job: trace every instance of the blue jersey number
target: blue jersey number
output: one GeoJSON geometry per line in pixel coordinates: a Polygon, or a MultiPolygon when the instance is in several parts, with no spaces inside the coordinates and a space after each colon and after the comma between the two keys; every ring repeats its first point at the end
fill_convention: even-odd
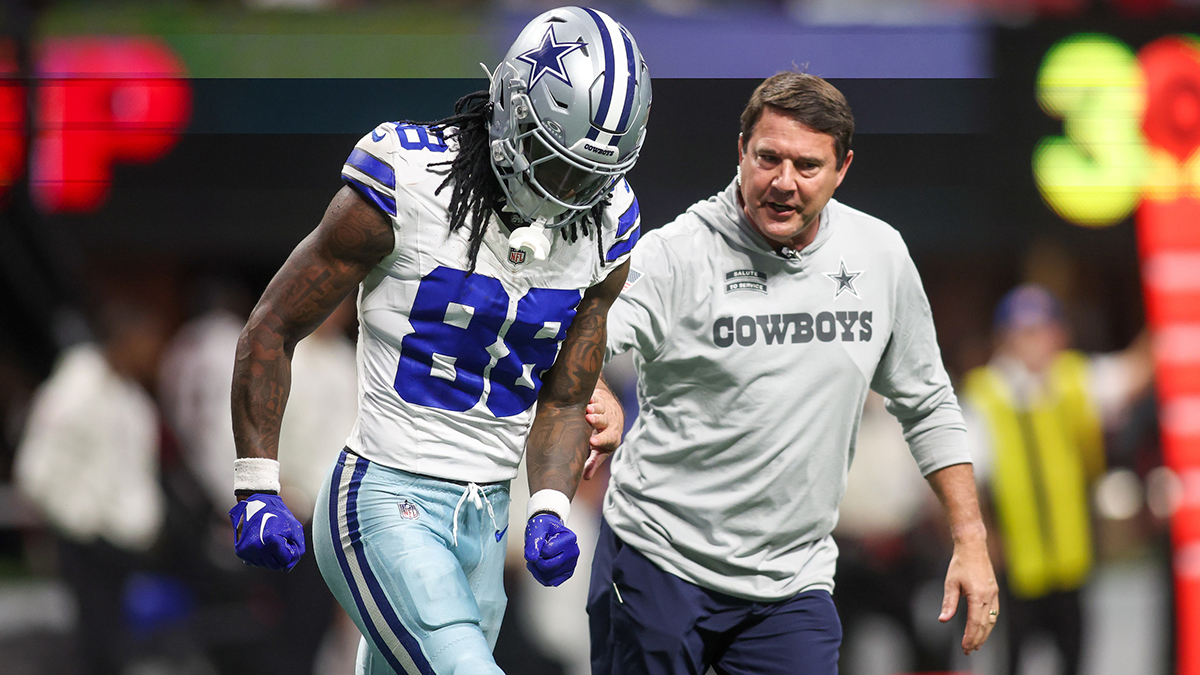
{"type": "Polygon", "coordinates": [[[444,152],[448,149],[440,130],[436,130],[431,133],[428,127],[420,125],[404,124],[397,124],[396,129],[401,146],[409,150],[419,150],[423,149],[438,152],[444,152]]]}
{"type": "Polygon", "coordinates": [[[402,340],[399,366],[393,387],[404,400],[412,404],[458,412],[472,408],[484,393],[486,380],[491,382],[486,407],[497,417],[508,417],[525,411],[534,403],[541,385],[541,374],[553,364],[558,346],[572,320],[581,295],[575,290],[532,288],[518,301],[515,319],[500,338],[505,325],[509,296],[498,279],[440,266],[422,280],[409,317],[414,330],[402,340]],[[494,356],[497,362],[488,370],[494,356]]]}

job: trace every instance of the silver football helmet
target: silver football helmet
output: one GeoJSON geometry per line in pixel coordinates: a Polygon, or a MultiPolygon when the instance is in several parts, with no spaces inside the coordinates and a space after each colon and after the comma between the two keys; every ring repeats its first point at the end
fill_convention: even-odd
{"type": "Polygon", "coordinates": [[[603,12],[585,8],[567,7],[548,11],[527,24],[491,77],[490,98],[494,108],[491,126],[491,164],[512,209],[524,220],[550,228],[572,223],[612,191],[618,180],[634,166],[644,139],[651,98],[650,76],[634,39],[626,29],[603,12]]]}

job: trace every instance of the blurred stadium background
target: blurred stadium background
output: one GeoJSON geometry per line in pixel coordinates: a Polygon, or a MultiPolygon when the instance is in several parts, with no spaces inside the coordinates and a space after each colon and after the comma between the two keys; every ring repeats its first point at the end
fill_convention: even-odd
{"type": "MultiPolygon", "coordinates": [[[[956,378],[989,360],[993,306],[1019,282],[1040,282],[1064,302],[1075,347],[1092,354],[1126,354],[1148,328],[1154,346],[1155,386],[1134,391],[1105,426],[1108,471],[1091,492],[1097,564],[1085,589],[1084,674],[1200,674],[1200,112],[1200,2],[1192,0],[616,0],[598,3],[634,33],[655,80],[648,141],[630,180],[639,192],[644,227],[655,227],[726,185],[733,175],[739,112],[759,79],[793,67],[826,77],[845,92],[856,114],[855,163],[837,199],[888,221],[903,233],[926,283],[947,367],[956,378]]],[[[383,120],[432,120],[447,114],[458,96],[485,87],[480,62],[493,65],[524,22],[553,3],[530,1],[234,0],[117,2],[6,0],[0,17],[0,675],[87,672],[72,636],[81,619],[76,595],[65,581],[59,537],[15,487],[13,467],[35,392],[66,348],[94,337],[95,318],[115,302],[135,304],[175,331],[222,297],[255,298],[292,248],[316,223],[339,184],[340,165],[357,139],[383,120]]],[[[910,673],[931,662],[944,672],[1004,673],[1005,627],[971,660],[954,656],[957,628],[935,622],[948,543],[893,428],[868,413],[839,540],[844,549],[838,597],[847,628],[842,670],[850,675],[910,673]]],[[[204,564],[186,565],[161,552],[121,587],[119,610],[108,618],[124,644],[120,673],[245,673],[243,656],[278,637],[292,608],[287,591],[240,568],[220,533],[222,508],[203,498],[180,431],[164,416],[159,462],[174,539],[188,541],[204,564]]],[[[509,673],[583,673],[587,646],[578,584],[569,603],[529,588],[518,564],[498,658],[509,673]]],[[[354,637],[336,620],[316,651],[316,673],[348,672],[354,637]]],[[[1046,639],[1023,656],[1023,673],[1057,673],[1062,660],[1046,639]]],[[[148,377],[144,386],[161,401],[167,385],[148,377]]]]}

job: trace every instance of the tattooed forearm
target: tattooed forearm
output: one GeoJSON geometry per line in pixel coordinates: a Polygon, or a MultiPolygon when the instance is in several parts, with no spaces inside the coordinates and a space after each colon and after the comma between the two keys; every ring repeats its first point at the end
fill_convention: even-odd
{"type": "Polygon", "coordinates": [[[232,390],[232,405],[235,442],[239,457],[257,457],[276,458],[280,426],[290,386],[290,361],[282,347],[282,339],[277,335],[272,338],[269,331],[248,331],[244,332],[239,341],[232,390]]]}
{"type": "Polygon", "coordinates": [[[609,307],[624,283],[627,266],[614,271],[601,285],[590,290],[581,303],[556,362],[543,379],[536,416],[527,442],[528,474],[531,491],[554,489],[573,497],[589,452],[588,439],[592,431],[584,416],[587,404],[596,385],[603,363],[606,344],[606,318],[609,307]]]}
{"type": "Polygon", "coordinates": [[[297,247],[271,282],[253,311],[239,339],[232,385],[232,406],[235,441],[239,457],[259,457],[276,458],[279,431],[290,388],[291,356],[297,342],[318,326],[394,246],[391,224],[347,187],[335,197],[318,228],[297,247]]]}
{"type": "Polygon", "coordinates": [[[531,492],[546,489],[558,490],[572,499],[577,488],[588,453],[587,437],[591,434],[582,411],[562,409],[544,412],[539,408],[538,419],[531,430],[528,442],[529,451],[528,474],[531,492]],[[542,452],[534,451],[536,447],[544,448],[542,452]]]}
{"type": "Polygon", "coordinates": [[[604,359],[606,334],[605,325],[605,313],[608,307],[596,308],[598,301],[592,301],[592,307],[581,308],[568,332],[566,340],[571,347],[569,351],[565,348],[554,366],[555,372],[554,377],[546,379],[539,399],[558,402],[579,402],[586,403],[595,387],[604,359]]]}
{"type": "Polygon", "coordinates": [[[566,345],[544,382],[539,398],[538,411],[527,442],[529,450],[528,469],[531,490],[554,489],[573,497],[589,450],[587,442],[591,429],[583,415],[603,362],[605,331],[605,316],[593,307],[582,308],[568,332],[566,345]]]}

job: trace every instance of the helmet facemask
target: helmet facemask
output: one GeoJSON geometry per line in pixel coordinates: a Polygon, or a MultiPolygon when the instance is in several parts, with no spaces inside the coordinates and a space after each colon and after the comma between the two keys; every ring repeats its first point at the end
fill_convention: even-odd
{"type": "Polygon", "coordinates": [[[502,135],[492,141],[491,164],[509,204],[518,215],[530,222],[541,220],[544,227],[560,227],[576,221],[610,193],[620,179],[636,163],[636,152],[615,164],[591,159],[578,151],[587,147],[592,155],[609,151],[615,159],[616,151],[581,138],[572,149],[565,147],[538,117],[520,80],[508,82],[510,122],[502,135]]]}

